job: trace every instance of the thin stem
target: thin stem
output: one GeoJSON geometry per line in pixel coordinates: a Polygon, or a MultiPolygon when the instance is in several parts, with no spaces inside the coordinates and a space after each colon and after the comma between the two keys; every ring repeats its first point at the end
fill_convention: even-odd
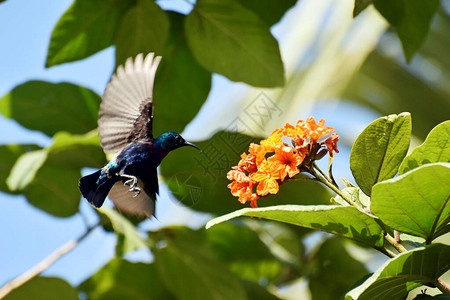
{"type": "Polygon", "coordinates": [[[311,169],[310,171],[312,175],[316,177],[320,182],[324,184],[332,190],[337,194],[343,198],[347,203],[361,211],[365,213],[362,208],[346,195],[338,188],[333,184],[325,178],[322,177],[313,170],[315,169],[311,169]]]}
{"type": "Polygon", "coordinates": [[[386,235],[384,237],[386,241],[394,247],[397,251],[401,253],[402,252],[406,252],[407,250],[390,235],[387,232],[386,235]]]}
{"type": "Polygon", "coordinates": [[[443,282],[442,278],[438,278],[435,283],[436,287],[444,294],[449,294],[450,292],[450,285],[444,281],[443,282]]]}
{"type": "Polygon", "coordinates": [[[6,296],[13,290],[21,286],[47,269],[58,260],[63,256],[75,248],[82,240],[86,238],[93,229],[100,225],[99,223],[89,228],[77,239],[69,241],[44,259],[36,265],[14,279],[8,282],[0,288],[0,299],[2,299],[6,296]]]}
{"type": "Polygon", "coordinates": [[[325,172],[318,167],[314,161],[313,165],[313,169],[314,168],[320,172],[320,173],[328,182],[333,183],[334,186],[333,180],[332,182],[331,178],[328,177],[325,172]]]}

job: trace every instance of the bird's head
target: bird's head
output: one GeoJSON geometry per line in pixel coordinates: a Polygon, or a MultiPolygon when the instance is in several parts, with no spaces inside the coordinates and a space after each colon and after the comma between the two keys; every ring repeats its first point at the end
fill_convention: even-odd
{"type": "Polygon", "coordinates": [[[190,146],[199,149],[197,146],[185,140],[182,136],[177,133],[173,132],[166,132],[162,134],[156,139],[155,144],[159,144],[160,148],[169,151],[185,146],[190,146]]]}

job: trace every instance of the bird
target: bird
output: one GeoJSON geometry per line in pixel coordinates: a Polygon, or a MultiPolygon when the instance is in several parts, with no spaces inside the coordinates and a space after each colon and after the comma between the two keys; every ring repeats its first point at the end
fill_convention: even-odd
{"type": "Polygon", "coordinates": [[[134,58],[130,57],[125,61],[124,65],[120,65],[112,76],[105,89],[99,111],[98,132],[101,145],[105,153],[116,153],[115,157],[107,163],[104,167],[89,175],[83,176],[79,181],[79,189],[81,193],[93,206],[98,208],[102,206],[107,196],[113,201],[115,208],[130,215],[150,217],[155,216],[156,196],[159,191],[157,168],[166,155],[171,151],[184,146],[189,146],[199,149],[196,145],[187,141],[178,133],[171,131],[166,132],[154,139],[153,134],[153,115],[154,111],[153,98],[153,87],[155,76],[161,57],[151,53],[145,56],[141,53],[134,58]]]}

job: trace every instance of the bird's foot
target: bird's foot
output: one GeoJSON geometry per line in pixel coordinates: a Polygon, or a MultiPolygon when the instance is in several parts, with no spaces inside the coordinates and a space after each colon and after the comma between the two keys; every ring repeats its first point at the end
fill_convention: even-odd
{"type": "Polygon", "coordinates": [[[137,177],[135,176],[124,174],[120,175],[123,177],[130,178],[124,182],[124,185],[130,187],[129,192],[135,192],[135,195],[132,197],[137,197],[140,193],[141,192],[141,188],[137,186],[137,177]]]}

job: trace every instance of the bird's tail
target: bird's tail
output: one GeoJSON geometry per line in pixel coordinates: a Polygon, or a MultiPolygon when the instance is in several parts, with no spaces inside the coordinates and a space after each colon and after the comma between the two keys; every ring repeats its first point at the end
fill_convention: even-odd
{"type": "Polygon", "coordinates": [[[101,174],[101,170],[99,170],[92,174],[82,177],[79,182],[79,188],[82,194],[93,206],[97,207],[101,207],[104,201],[115,182],[114,180],[106,178],[98,180],[101,174]]]}

